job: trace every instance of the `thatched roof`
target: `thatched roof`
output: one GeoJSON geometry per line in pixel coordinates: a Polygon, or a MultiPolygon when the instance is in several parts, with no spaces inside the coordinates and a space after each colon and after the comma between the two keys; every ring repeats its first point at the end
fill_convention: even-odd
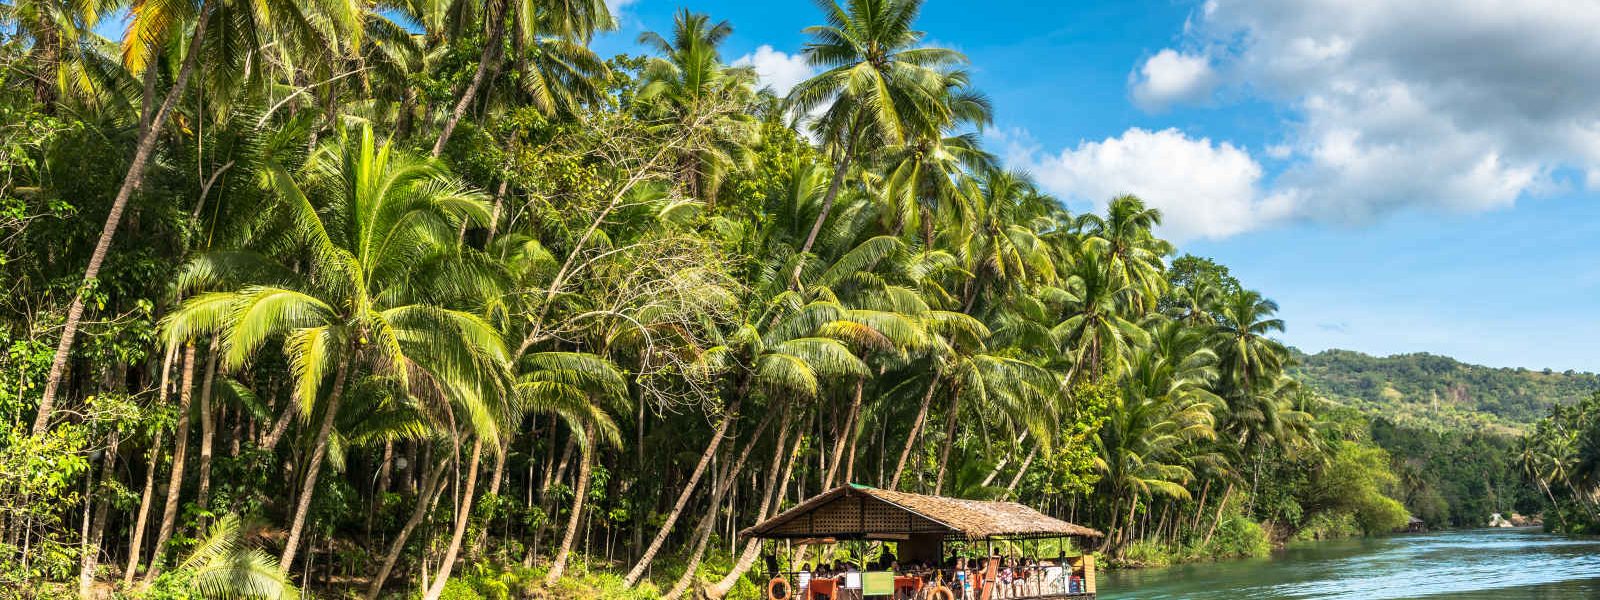
{"type": "Polygon", "coordinates": [[[1102,537],[1102,532],[1053,518],[1018,503],[960,499],[892,491],[856,485],[848,485],[830,490],[740,533],[749,537],[784,539],[789,538],[888,539],[915,534],[940,534],[947,539],[1028,538],[1053,537],[1102,537]]]}

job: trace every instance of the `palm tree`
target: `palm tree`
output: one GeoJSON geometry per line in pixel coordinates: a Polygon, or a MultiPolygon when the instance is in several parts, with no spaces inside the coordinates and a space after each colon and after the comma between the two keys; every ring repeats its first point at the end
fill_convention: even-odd
{"type": "Polygon", "coordinates": [[[965,210],[970,188],[963,185],[968,172],[982,173],[994,168],[995,157],[980,148],[978,133],[972,132],[952,136],[946,131],[963,126],[984,127],[990,122],[992,111],[987,98],[969,88],[968,75],[965,71],[946,72],[946,96],[942,101],[950,110],[950,122],[921,123],[935,129],[908,134],[905,144],[887,147],[884,151],[871,153],[873,160],[884,162],[885,196],[893,207],[888,212],[893,216],[892,229],[897,233],[905,226],[920,228],[924,245],[933,245],[934,212],[950,213],[946,218],[952,222],[965,221],[968,215],[954,213],[965,210]]]}
{"type": "MultiPolygon", "coordinates": [[[[594,33],[615,28],[615,22],[604,0],[484,0],[483,15],[486,35],[482,52],[471,80],[459,95],[441,130],[432,150],[432,156],[440,155],[456,127],[490,75],[500,69],[508,28],[514,28],[512,35],[520,48],[532,49],[541,38],[548,36],[587,43],[594,33]]],[[[552,46],[552,56],[579,59],[564,63],[582,71],[589,61],[567,46],[552,46]]],[[[562,93],[548,85],[553,79],[541,77],[529,89],[550,99],[549,105],[554,106],[562,93]]],[[[447,11],[459,14],[469,14],[473,0],[455,0],[447,11]]],[[[553,71],[536,70],[542,76],[553,71]]],[[[519,62],[527,59],[518,56],[519,62]]]]}
{"type": "Polygon", "coordinates": [[[1068,379],[1075,382],[1080,378],[1093,382],[1106,374],[1114,375],[1121,371],[1132,348],[1143,345],[1149,334],[1133,320],[1132,314],[1139,304],[1139,292],[1115,272],[1103,266],[1110,260],[1090,247],[1068,269],[1064,288],[1051,294],[1062,306],[1062,319],[1051,329],[1051,335],[1062,352],[1071,357],[1068,379]]]}
{"type": "Polygon", "coordinates": [[[1089,247],[1100,251],[1106,259],[1104,266],[1118,278],[1127,282],[1138,293],[1144,310],[1153,309],[1166,289],[1162,259],[1172,251],[1171,244],[1154,236],[1153,229],[1161,223],[1161,214],[1158,209],[1148,208],[1141,199],[1131,195],[1124,195],[1113,199],[1107,207],[1105,217],[1087,213],[1082,219],[1089,247]]]}
{"type": "Polygon", "coordinates": [[[135,150],[86,267],[82,285],[69,307],[32,431],[37,436],[48,428],[55,400],[83,314],[85,294],[95,283],[129,199],[142,185],[146,168],[166,121],[182,97],[202,57],[207,57],[206,74],[214,79],[231,75],[247,65],[240,54],[223,50],[264,45],[275,36],[293,44],[294,51],[309,57],[337,49],[326,43],[330,35],[336,39],[344,37],[358,24],[359,15],[349,3],[296,3],[283,0],[249,0],[238,4],[212,0],[169,2],[142,0],[134,3],[133,15],[122,41],[124,67],[131,73],[144,73],[145,98],[135,150]],[[192,28],[182,51],[183,57],[173,83],[158,106],[155,102],[156,55],[184,30],[185,24],[192,21],[192,28]],[[280,25],[266,30],[269,24],[244,15],[276,14],[284,13],[272,22],[280,25]],[[213,56],[219,59],[215,65],[210,63],[213,56]]]}
{"type": "Polygon", "coordinates": [[[1039,194],[1025,174],[994,169],[986,172],[981,180],[974,182],[976,193],[970,194],[971,203],[962,219],[960,253],[967,270],[973,274],[964,291],[963,312],[973,313],[980,297],[992,287],[1012,285],[1023,282],[1035,282],[1048,285],[1056,283],[1057,267],[1048,245],[1038,233],[1049,224],[1044,219],[1053,200],[1039,194]]]}
{"type": "MultiPolygon", "coordinates": [[[[302,276],[262,255],[260,271],[275,274],[234,290],[202,294],[189,300],[163,324],[171,340],[189,339],[199,332],[217,332],[222,336],[226,368],[240,368],[271,339],[279,338],[295,377],[294,394],[305,420],[321,414],[281,561],[286,569],[292,566],[347,381],[359,369],[395,378],[405,390],[465,407],[478,437],[494,437],[500,371],[508,356],[497,330],[466,306],[494,293],[472,268],[465,268],[456,251],[455,234],[461,220],[484,222],[489,213],[483,199],[457,182],[435,161],[416,157],[377,143],[370,126],[353,136],[345,133],[321,146],[298,176],[281,166],[274,169],[271,186],[281,200],[273,209],[293,228],[301,251],[279,260],[307,260],[309,276],[302,276]]],[[[201,256],[190,267],[191,273],[225,270],[236,257],[201,256]]]]}
{"type": "Polygon", "coordinates": [[[1222,388],[1230,394],[1248,394],[1251,389],[1264,382],[1270,382],[1282,371],[1288,350],[1268,335],[1285,330],[1283,321],[1273,316],[1279,310],[1276,303],[1251,290],[1242,290],[1221,300],[1214,344],[1219,358],[1222,388]]]}
{"type": "Polygon", "coordinates": [[[729,112],[728,106],[742,108],[753,100],[754,71],[750,67],[733,68],[723,65],[718,46],[733,30],[726,21],[712,24],[707,16],[681,9],[676,16],[671,41],[654,32],[645,32],[638,42],[664,55],[650,59],[642,75],[644,85],[636,96],[641,102],[659,101],[660,107],[679,127],[690,129],[691,133],[678,160],[680,182],[690,194],[707,202],[713,201],[722,180],[730,170],[751,165],[749,147],[757,138],[757,122],[744,111],[729,112]]]}
{"type": "Polygon", "coordinates": [[[186,582],[186,588],[202,598],[228,599],[288,600],[299,598],[300,594],[277,561],[259,549],[246,547],[244,531],[237,515],[227,514],[212,524],[206,534],[201,538],[178,568],[179,579],[186,582]]]}
{"type": "Polygon", "coordinates": [[[1130,527],[1140,498],[1158,494],[1184,500],[1189,494],[1184,486],[1192,477],[1192,472],[1182,463],[1184,446],[1193,441],[1213,438],[1215,434],[1212,410],[1219,401],[1206,389],[1214,376],[1214,354],[1204,346],[1204,335],[1170,321],[1158,326],[1150,344],[1136,349],[1120,392],[1108,408],[1107,419],[1094,440],[1098,454],[1096,465],[1103,475],[1102,486],[1112,499],[1110,516],[1113,529],[1119,520],[1130,527]],[[1121,509],[1125,501],[1128,509],[1125,518],[1121,509]]]}
{"type": "Polygon", "coordinates": [[[949,102],[946,69],[965,62],[965,57],[953,50],[920,46],[925,34],[912,28],[924,0],[847,0],[848,9],[832,1],[822,5],[826,24],[805,29],[812,38],[803,52],[809,64],[826,70],[796,86],[789,95],[790,108],[804,114],[822,110],[812,128],[831,154],[836,167],[819,212],[799,253],[809,253],[837,198],[847,173],[863,144],[899,145],[918,132],[935,131],[953,119],[953,108],[949,102]]]}
{"type": "Polygon", "coordinates": [[[575,435],[581,454],[572,507],[563,540],[544,581],[551,586],[560,579],[572,547],[585,506],[596,444],[620,445],[620,434],[612,414],[625,414],[628,410],[627,381],[611,362],[599,356],[579,353],[546,352],[525,356],[517,390],[519,401],[536,411],[557,415],[566,420],[575,435]]]}
{"type": "Polygon", "coordinates": [[[100,38],[92,32],[107,11],[116,9],[121,2],[101,0],[15,0],[0,5],[0,26],[6,26],[17,37],[28,40],[29,50],[26,62],[31,68],[29,74],[34,100],[44,114],[54,114],[63,92],[81,96],[90,94],[95,83],[88,76],[102,57],[95,55],[100,38]]]}

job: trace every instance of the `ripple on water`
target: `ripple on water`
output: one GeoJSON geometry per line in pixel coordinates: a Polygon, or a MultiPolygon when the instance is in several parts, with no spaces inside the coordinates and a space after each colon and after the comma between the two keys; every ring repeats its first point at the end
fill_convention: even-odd
{"type": "Polygon", "coordinates": [[[1528,530],[1476,530],[1404,536],[1351,542],[1328,542],[1294,547],[1268,560],[1229,562],[1107,574],[1101,595],[1109,600],[1124,598],[1158,599],[1255,598],[1369,600],[1431,597],[1508,600],[1600,597],[1600,540],[1561,537],[1528,530]]]}

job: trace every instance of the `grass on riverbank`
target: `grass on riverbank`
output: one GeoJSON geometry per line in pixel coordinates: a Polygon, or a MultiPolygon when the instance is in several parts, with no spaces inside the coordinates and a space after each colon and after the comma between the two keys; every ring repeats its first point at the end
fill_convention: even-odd
{"type": "Polygon", "coordinates": [[[1124,548],[1119,556],[1109,557],[1105,562],[1109,568],[1137,568],[1160,567],[1184,563],[1265,556],[1272,550],[1273,543],[1267,529],[1258,523],[1241,516],[1229,516],[1222,521],[1209,541],[1195,540],[1178,543],[1147,539],[1135,541],[1124,548]]]}

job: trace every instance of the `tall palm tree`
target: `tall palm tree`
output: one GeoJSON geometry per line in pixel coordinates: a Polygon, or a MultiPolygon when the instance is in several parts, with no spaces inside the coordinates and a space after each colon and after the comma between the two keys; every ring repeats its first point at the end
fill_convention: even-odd
{"type": "Polygon", "coordinates": [[[1088,213],[1082,219],[1088,245],[1100,251],[1106,259],[1104,266],[1139,293],[1139,298],[1145,310],[1152,309],[1165,291],[1166,283],[1162,259],[1173,251],[1169,243],[1156,237],[1152,229],[1161,223],[1162,215],[1158,209],[1148,208],[1141,199],[1131,195],[1115,197],[1108,205],[1104,216],[1088,213]]]}
{"type": "Polygon", "coordinates": [[[640,35],[639,43],[662,54],[649,61],[642,75],[644,84],[636,97],[643,102],[658,101],[659,109],[680,127],[692,129],[678,160],[680,181],[689,194],[708,202],[713,201],[723,178],[735,167],[749,167],[751,158],[750,147],[758,135],[757,122],[744,110],[730,111],[729,108],[743,108],[754,100],[755,73],[752,68],[724,66],[718,46],[733,30],[726,21],[711,23],[708,16],[682,9],[676,14],[671,41],[652,31],[640,35]]]}
{"type": "Polygon", "coordinates": [[[1221,299],[1214,345],[1219,358],[1223,388],[1230,393],[1248,393],[1252,388],[1275,379],[1282,370],[1288,354],[1283,345],[1269,336],[1284,330],[1284,322],[1274,316],[1278,309],[1276,303],[1251,290],[1243,290],[1221,299]]]}
{"type": "Polygon", "coordinates": [[[346,38],[359,22],[359,14],[349,2],[299,3],[283,0],[250,0],[234,3],[220,0],[178,1],[139,0],[133,3],[132,18],[122,40],[123,64],[129,73],[144,73],[144,108],[139,120],[138,142],[85,269],[82,287],[70,304],[32,431],[37,435],[46,430],[53,415],[53,407],[83,313],[85,292],[95,283],[131,196],[142,186],[145,171],[167,119],[182,98],[203,56],[207,59],[205,71],[209,78],[231,77],[247,67],[240,45],[257,47],[279,39],[307,57],[338,50],[338,44],[329,45],[326,41],[346,38]],[[156,101],[156,56],[192,22],[176,77],[158,105],[156,101]],[[279,15],[267,21],[256,18],[263,15],[279,15]]]}
{"type": "Polygon", "coordinates": [[[921,46],[925,34],[912,28],[924,0],[847,0],[847,7],[831,1],[821,2],[826,24],[805,29],[812,39],[802,52],[810,64],[826,70],[794,87],[789,96],[790,107],[803,114],[822,111],[812,128],[828,149],[836,167],[815,222],[799,252],[809,253],[836,200],[849,168],[864,144],[901,145],[916,132],[935,131],[952,120],[952,105],[948,102],[946,69],[966,62],[963,55],[953,50],[921,46]]]}
{"type": "Polygon", "coordinates": [[[1144,344],[1149,334],[1135,321],[1140,292],[1116,272],[1103,266],[1110,260],[1090,247],[1068,268],[1064,287],[1052,295],[1061,305],[1061,320],[1052,328],[1051,335],[1060,349],[1070,357],[1069,380],[1096,381],[1103,375],[1119,373],[1133,348],[1144,344]]]}
{"type": "MultiPolygon", "coordinates": [[[[594,33],[615,28],[615,21],[605,0],[484,0],[482,10],[485,34],[484,45],[472,77],[455,102],[432,149],[432,156],[440,155],[456,127],[492,73],[501,69],[508,29],[520,48],[533,48],[543,36],[552,36],[570,41],[587,43],[594,33]]],[[[454,0],[445,11],[456,14],[472,14],[476,0],[454,0]]],[[[547,78],[533,88],[547,94],[553,107],[560,94],[552,91],[547,78]]],[[[559,55],[575,57],[581,55],[562,45],[554,51],[559,55]]]]}
{"type": "Polygon", "coordinates": [[[1121,389],[1108,408],[1106,421],[1094,439],[1097,452],[1096,465],[1104,477],[1101,484],[1112,500],[1110,517],[1113,528],[1120,521],[1131,526],[1140,498],[1159,495],[1185,500],[1189,494],[1185,486],[1193,474],[1183,463],[1183,449],[1191,442],[1215,437],[1213,411],[1219,400],[1206,389],[1214,375],[1214,355],[1206,346],[1203,334],[1169,321],[1158,326],[1150,344],[1136,349],[1121,389]]]}
{"type": "MultiPolygon", "coordinates": [[[[484,200],[451,177],[437,162],[378,145],[370,126],[354,135],[345,133],[321,146],[298,175],[278,166],[269,185],[282,200],[272,209],[293,228],[299,251],[274,259],[260,255],[258,272],[272,274],[233,290],[203,294],[189,300],[163,323],[170,340],[190,339],[202,332],[219,332],[224,343],[224,362],[230,370],[242,366],[270,340],[278,338],[295,377],[294,392],[303,419],[322,416],[307,460],[281,563],[292,566],[347,381],[357,370],[392,377],[411,393],[464,407],[479,437],[494,438],[506,349],[497,331],[471,308],[493,294],[490,284],[458,257],[455,232],[463,219],[483,223],[489,215],[484,200]],[[309,275],[301,276],[285,266],[295,260],[307,261],[309,275]]],[[[236,268],[237,255],[226,258],[203,255],[189,267],[191,274],[236,268]]]]}

